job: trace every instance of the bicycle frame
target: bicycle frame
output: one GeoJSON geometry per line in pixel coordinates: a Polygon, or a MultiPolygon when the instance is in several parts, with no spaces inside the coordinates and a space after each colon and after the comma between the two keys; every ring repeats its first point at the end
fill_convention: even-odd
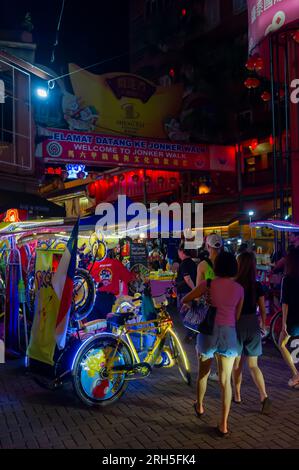
{"type": "MultiPolygon", "coordinates": [[[[167,315],[165,318],[133,323],[134,324],[126,324],[118,328],[117,329],[115,334],[117,338],[117,343],[114,350],[113,356],[109,359],[109,363],[113,364],[118,347],[123,340],[129,348],[134,361],[133,366],[139,364],[153,366],[162,350],[164,345],[165,339],[168,333],[177,341],[179,341],[178,337],[173,329],[173,320],[167,315]],[[142,361],[135,346],[131,336],[133,334],[138,334],[141,336],[145,334],[157,337],[156,338],[150,350],[148,351],[146,356],[142,361]]],[[[115,367],[117,368],[112,367],[113,373],[122,374],[127,372],[128,368],[115,367]]],[[[189,363],[185,353],[183,358],[186,368],[189,368],[189,363]]],[[[173,360],[171,365],[174,365],[173,360]]]]}

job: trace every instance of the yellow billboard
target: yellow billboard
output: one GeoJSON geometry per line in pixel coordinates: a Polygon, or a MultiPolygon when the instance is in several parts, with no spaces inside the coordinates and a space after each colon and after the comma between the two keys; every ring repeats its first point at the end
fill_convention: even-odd
{"type": "Polygon", "coordinates": [[[173,120],[178,117],[182,106],[183,90],[183,84],[174,84],[167,87],[159,86],[143,78],[133,74],[117,73],[110,73],[102,75],[97,75],[85,70],[81,70],[76,64],[69,64],[70,77],[74,93],[77,101],[70,95],[65,95],[63,103],[64,117],[71,130],[84,131],[111,134],[162,138],[168,138],[173,124],[173,120]]]}

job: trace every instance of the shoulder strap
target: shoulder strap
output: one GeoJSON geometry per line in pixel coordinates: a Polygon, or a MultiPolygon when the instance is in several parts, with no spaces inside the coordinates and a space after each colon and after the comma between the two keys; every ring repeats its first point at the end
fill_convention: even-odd
{"type": "Polygon", "coordinates": [[[211,289],[210,289],[211,287],[212,279],[207,279],[206,284],[207,282],[207,292],[206,299],[208,304],[211,305],[212,305],[211,296],[211,289]]]}

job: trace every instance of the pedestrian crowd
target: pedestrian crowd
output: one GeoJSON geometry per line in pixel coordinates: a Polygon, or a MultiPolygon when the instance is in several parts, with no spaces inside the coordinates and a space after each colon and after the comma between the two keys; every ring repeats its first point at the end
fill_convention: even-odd
{"type": "MultiPolygon", "coordinates": [[[[212,377],[219,382],[221,394],[221,413],[215,432],[222,437],[229,436],[228,419],[232,400],[241,407],[242,401],[241,391],[243,364],[247,363],[252,379],[259,393],[261,413],[268,414],[271,409],[272,401],[268,395],[263,374],[257,360],[262,354],[262,332],[266,326],[265,290],[257,278],[255,252],[246,246],[235,255],[223,250],[223,242],[220,236],[214,233],[206,237],[205,246],[201,251],[201,260],[197,266],[182,242],[178,250],[180,262],[177,279],[178,307],[184,322],[192,308],[192,319],[200,319],[189,332],[184,340],[189,341],[196,339],[196,350],[198,357],[197,397],[193,406],[196,416],[200,418],[205,412],[204,400],[212,367],[217,371],[212,377]],[[212,324],[212,329],[208,332],[200,326],[207,321],[212,324]],[[213,317],[211,306],[214,312],[213,317]]],[[[299,252],[299,233],[290,234],[288,254],[282,259],[274,259],[283,267],[284,273],[281,285],[282,327],[279,339],[279,346],[282,356],[289,368],[292,375],[288,383],[290,387],[299,388],[299,372],[287,347],[290,337],[299,335],[299,252]]]]}

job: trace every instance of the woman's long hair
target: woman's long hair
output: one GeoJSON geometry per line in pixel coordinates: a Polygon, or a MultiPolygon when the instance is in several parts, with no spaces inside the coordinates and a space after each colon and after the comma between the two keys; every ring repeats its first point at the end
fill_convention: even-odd
{"type": "Polygon", "coordinates": [[[244,289],[245,292],[252,301],[252,306],[255,306],[256,302],[256,259],[254,253],[250,252],[244,252],[237,256],[238,268],[238,274],[236,280],[244,289]]]}
{"type": "Polygon", "coordinates": [[[295,248],[291,249],[287,256],[286,261],[286,265],[287,275],[294,279],[299,280],[299,250],[298,248],[295,248]]]}

